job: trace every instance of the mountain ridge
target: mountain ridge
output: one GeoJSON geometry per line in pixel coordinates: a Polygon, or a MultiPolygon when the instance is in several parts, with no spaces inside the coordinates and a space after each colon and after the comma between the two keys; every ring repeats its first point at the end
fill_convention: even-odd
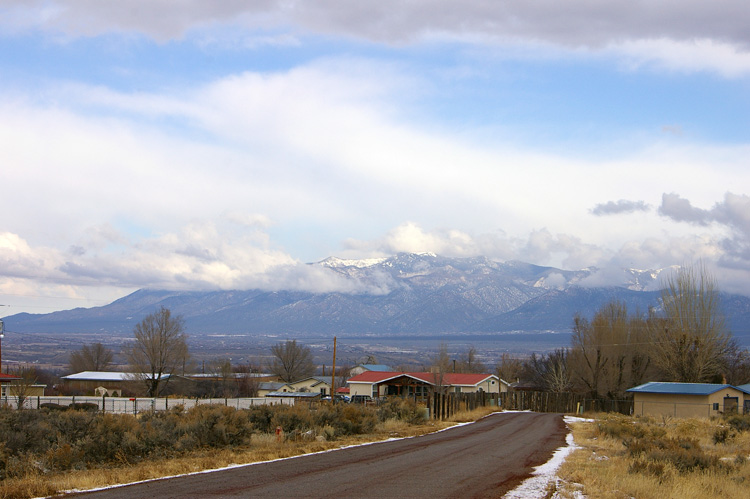
{"type": "MultiPolygon", "coordinates": [[[[144,316],[163,306],[184,317],[187,332],[192,335],[224,334],[310,336],[325,334],[385,335],[414,334],[532,332],[569,332],[575,312],[590,317],[602,304],[613,300],[624,301],[632,311],[646,312],[650,306],[658,306],[658,278],[663,269],[643,270],[624,269],[622,286],[586,286],[586,280],[597,273],[595,268],[572,271],[514,261],[496,262],[483,257],[451,258],[428,253],[402,253],[389,258],[362,260],[346,260],[333,257],[308,265],[320,267],[346,281],[359,284],[351,288],[382,290],[378,292],[319,292],[287,290],[170,291],[141,289],[104,306],[87,309],[81,308],[44,314],[19,314],[5,318],[7,328],[20,332],[100,332],[104,334],[129,333],[144,316]]],[[[750,320],[750,298],[738,295],[726,295],[727,313],[730,325],[747,331],[750,320]]]]}

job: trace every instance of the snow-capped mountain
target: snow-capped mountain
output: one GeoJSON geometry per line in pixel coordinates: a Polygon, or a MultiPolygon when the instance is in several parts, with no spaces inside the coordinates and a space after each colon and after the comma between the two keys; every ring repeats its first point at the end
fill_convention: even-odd
{"type": "MultiPolygon", "coordinates": [[[[244,290],[200,292],[141,290],[103,307],[70,310],[41,315],[19,314],[5,319],[7,329],[24,332],[129,332],[142,317],[163,305],[184,317],[190,335],[217,333],[307,335],[334,334],[433,334],[467,332],[486,333],[514,331],[569,331],[575,312],[590,316],[603,304],[612,300],[625,301],[632,310],[645,311],[658,304],[658,286],[661,270],[623,270],[621,284],[617,286],[593,286],[599,272],[594,268],[570,271],[518,262],[496,262],[483,257],[467,258],[450,258],[427,253],[363,260],[346,260],[333,257],[308,265],[332,273],[341,281],[358,283],[346,292],[328,292],[244,290]],[[378,289],[376,293],[361,290],[378,289]]],[[[734,310],[727,312],[730,322],[746,324],[750,316],[750,299],[734,295],[730,301],[734,310]]]]}

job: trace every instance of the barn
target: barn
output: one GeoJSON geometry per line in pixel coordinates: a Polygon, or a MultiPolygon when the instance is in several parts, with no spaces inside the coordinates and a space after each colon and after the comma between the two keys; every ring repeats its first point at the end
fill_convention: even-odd
{"type": "Polygon", "coordinates": [[[656,416],[689,417],[710,417],[728,413],[750,413],[750,390],[726,384],[659,382],[650,382],[627,390],[634,395],[633,414],[641,416],[647,415],[656,416]]]}

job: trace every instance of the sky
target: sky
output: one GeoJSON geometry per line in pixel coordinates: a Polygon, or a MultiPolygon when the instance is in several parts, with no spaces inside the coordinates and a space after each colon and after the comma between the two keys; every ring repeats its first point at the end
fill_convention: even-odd
{"type": "Polygon", "coordinates": [[[356,259],[388,256],[401,252],[430,252],[449,257],[485,256],[496,261],[518,260],[570,270],[597,267],[589,285],[620,285],[626,268],[653,269],[703,262],[724,291],[750,294],[750,11],[744,0],[706,1],[474,0],[253,1],[143,0],[0,0],[0,311],[0,316],[104,305],[140,288],[190,290],[261,288],[361,292],[311,264],[331,256],[356,259]]]}

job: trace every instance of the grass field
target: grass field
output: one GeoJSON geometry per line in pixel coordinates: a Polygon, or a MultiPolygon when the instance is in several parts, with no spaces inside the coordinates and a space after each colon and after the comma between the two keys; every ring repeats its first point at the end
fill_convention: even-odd
{"type": "Polygon", "coordinates": [[[576,444],[581,447],[570,455],[558,472],[559,480],[548,496],[558,498],[636,498],[640,499],[745,498],[750,497],[750,431],[750,418],[735,417],[712,419],[634,418],[625,416],[600,414],[591,422],[574,423],[572,427],[576,444]]]}

